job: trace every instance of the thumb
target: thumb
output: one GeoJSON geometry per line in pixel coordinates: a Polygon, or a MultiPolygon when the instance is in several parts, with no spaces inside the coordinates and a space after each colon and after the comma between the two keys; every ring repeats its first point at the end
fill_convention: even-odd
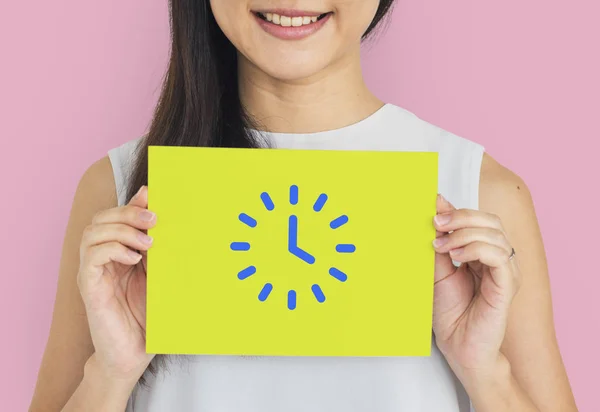
{"type": "MultiPolygon", "coordinates": [[[[129,205],[135,206],[143,208],[148,208],[148,187],[144,184],[138,191],[131,199],[129,202],[129,205]]],[[[138,251],[142,256],[141,262],[145,273],[147,270],[147,251],[138,251]]]]}
{"type": "MultiPolygon", "coordinates": [[[[437,282],[445,278],[456,270],[449,253],[439,253],[435,252],[435,275],[434,280],[437,282]]],[[[436,204],[437,215],[457,210],[454,206],[440,194],[438,194],[436,204]]],[[[436,231],[436,238],[437,238],[446,234],[445,232],[436,231]]]]}

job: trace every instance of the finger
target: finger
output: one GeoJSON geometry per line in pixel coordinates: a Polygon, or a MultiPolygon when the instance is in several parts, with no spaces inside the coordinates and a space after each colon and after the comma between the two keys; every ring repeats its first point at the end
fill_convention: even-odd
{"type": "Polygon", "coordinates": [[[438,194],[436,204],[436,208],[437,214],[442,214],[451,212],[457,209],[444,197],[440,194],[438,194]]]}
{"type": "Polygon", "coordinates": [[[138,251],[143,250],[147,250],[152,244],[153,238],[131,226],[120,223],[110,223],[106,224],[89,226],[84,232],[81,245],[83,251],[89,248],[103,243],[116,241],[138,251]]]}
{"type": "Polygon", "coordinates": [[[134,206],[140,207],[143,208],[147,208],[148,206],[148,190],[147,186],[143,185],[138,191],[131,199],[128,204],[134,206]]]}
{"type": "Polygon", "coordinates": [[[101,277],[103,273],[102,267],[111,262],[115,262],[131,266],[137,264],[143,256],[118,242],[108,242],[89,248],[86,253],[82,256],[81,263],[81,268],[78,277],[78,285],[83,289],[92,282],[97,282],[101,277]]]}
{"type": "Polygon", "coordinates": [[[122,223],[142,230],[146,230],[152,227],[156,224],[156,216],[153,212],[141,207],[133,205],[127,205],[102,211],[95,216],[92,221],[92,225],[99,225],[115,223],[122,223]]]}
{"type": "Polygon", "coordinates": [[[483,227],[501,230],[503,231],[503,227],[500,218],[496,215],[476,210],[466,209],[459,209],[450,212],[436,215],[434,222],[437,231],[448,232],[459,229],[469,227],[483,227]]]}
{"type": "MultiPolygon", "coordinates": [[[[438,281],[445,278],[454,272],[456,269],[448,253],[440,253],[436,251],[435,256],[435,270],[434,268],[435,277],[434,281],[438,281]]],[[[449,202],[440,194],[437,195],[436,206],[437,213],[447,213],[455,210],[454,206],[449,202]]],[[[436,230],[436,239],[443,236],[445,233],[436,230]]]]}
{"type": "Polygon", "coordinates": [[[147,186],[142,186],[138,191],[131,199],[127,205],[102,211],[95,216],[92,222],[94,224],[117,223],[125,223],[132,224],[136,227],[139,227],[135,223],[141,224],[141,229],[147,229],[149,223],[154,223],[156,217],[155,214],[147,210],[148,202],[148,193],[147,186]]]}
{"type": "Polygon", "coordinates": [[[438,253],[446,253],[453,249],[460,248],[465,246],[470,243],[477,242],[482,242],[499,247],[510,253],[511,251],[511,247],[503,232],[497,229],[487,228],[472,227],[455,230],[451,233],[439,237],[434,240],[434,247],[438,253]]]}
{"type": "Polygon", "coordinates": [[[144,273],[147,273],[147,251],[140,251],[140,253],[142,256],[142,263],[144,271],[144,273]]]}
{"type": "Polygon", "coordinates": [[[508,267],[511,261],[509,258],[511,253],[503,248],[481,241],[476,241],[459,248],[450,250],[449,254],[455,261],[464,262],[478,261],[491,268],[497,268],[508,267]]]}
{"type": "Polygon", "coordinates": [[[494,284],[510,294],[514,294],[519,287],[520,281],[520,273],[514,260],[510,260],[510,253],[499,247],[480,242],[474,242],[462,248],[455,249],[449,253],[456,260],[462,262],[478,262],[489,267],[489,274],[494,284]]]}
{"type": "Polygon", "coordinates": [[[116,262],[128,265],[137,264],[143,256],[118,242],[108,242],[89,248],[84,258],[83,264],[86,265],[97,267],[105,265],[111,262],[116,262]]]}
{"type": "MultiPolygon", "coordinates": [[[[132,198],[129,205],[133,205],[145,208],[149,207],[148,206],[148,187],[144,184],[137,193],[132,198]]],[[[145,273],[147,270],[147,251],[142,249],[138,250],[142,256],[142,263],[145,273]]]]}

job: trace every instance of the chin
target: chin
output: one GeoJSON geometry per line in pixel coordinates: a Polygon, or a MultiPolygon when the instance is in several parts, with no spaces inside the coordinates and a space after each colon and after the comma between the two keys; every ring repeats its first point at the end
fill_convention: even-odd
{"type": "Polygon", "coordinates": [[[318,74],[331,63],[329,61],[316,58],[316,53],[294,53],[292,54],[284,54],[277,56],[261,56],[261,58],[254,60],[254,64],[258,69],[266,74],[270,77],[280,80],[291,81],[306,79],[318,74]]]}
{"type": "Polygon", "coordinates": [[[321,71],[320,68],[314,67],[315,68],[307,67],[296,67],[292,68],[288,67],[272,67],[274,68],[269,68],[263,71],[271,77],[283,81],[298,81],[309,78],[315,75],[321,71]]]}

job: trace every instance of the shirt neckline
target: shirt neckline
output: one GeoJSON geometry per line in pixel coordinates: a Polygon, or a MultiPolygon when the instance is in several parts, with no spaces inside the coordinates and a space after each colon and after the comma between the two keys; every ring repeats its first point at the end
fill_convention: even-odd
{"type": "Polygon", "coordinates": [[[277,132],[260,131],[255,129],[249,129],[254,133],[258,133],[275,141],[320,140],[326,138],[333,138],[353,132],[367,127],[374,122],[377,122],[380,117],[391,107],[391,103],[384,103],[380,108],[366,117],[356,122],[339,128],[328,130],[315,132],[305,133],[277,132]]]}

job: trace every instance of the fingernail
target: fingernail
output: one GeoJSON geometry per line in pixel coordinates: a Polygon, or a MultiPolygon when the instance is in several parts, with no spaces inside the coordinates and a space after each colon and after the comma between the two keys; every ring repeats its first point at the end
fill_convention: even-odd
{"type": "Polygon", "coordinates": [[[132,250],[128,250],[128,252],[129,256],[133,259],[137,259],[141,258],[141,255],[136,252],[132,250]]]}
{"type": "Polygon", "coordinates": [[[139,216],[142,221],[150,221],[154,219],[155,215],[155,214],[149,211],[145,210],[141,212],[139,216]]]}
{"type": "Polygon", "coordinates": [[[457,256],[455,255],[459,255],[463,252],[464,248],[456,248],[458,249],[453,249],[449,251],[450,255],[457,256]]]}
{"type": "Polygon", "coordinates": [[[434,247],[438,248],[442,246],[447,243],[449,239],[448,238],[447,236],[441,236],[443,237],[436,238],[433,242],[434,247]]]}
{"type": "Polygon", "coordinates": [[[435,223],[439,225],[444,225],[449,223],[451,219],[451,215],[449,214],[443,214],[439,215],[436,215],[434,218],[435,223]]]}
{"type": "Polygon", "coordinates": [[[153,240],[153,238],[143,233],[139,233],[138,236],[138,238],[142,243],[147,244],[152,244],[153,240]]]}
{"type": "Polygon", "coordinates": [[[438,194],[438,195],[443,202],[448,203],[448,201],[442,194],[438,194]]]}

